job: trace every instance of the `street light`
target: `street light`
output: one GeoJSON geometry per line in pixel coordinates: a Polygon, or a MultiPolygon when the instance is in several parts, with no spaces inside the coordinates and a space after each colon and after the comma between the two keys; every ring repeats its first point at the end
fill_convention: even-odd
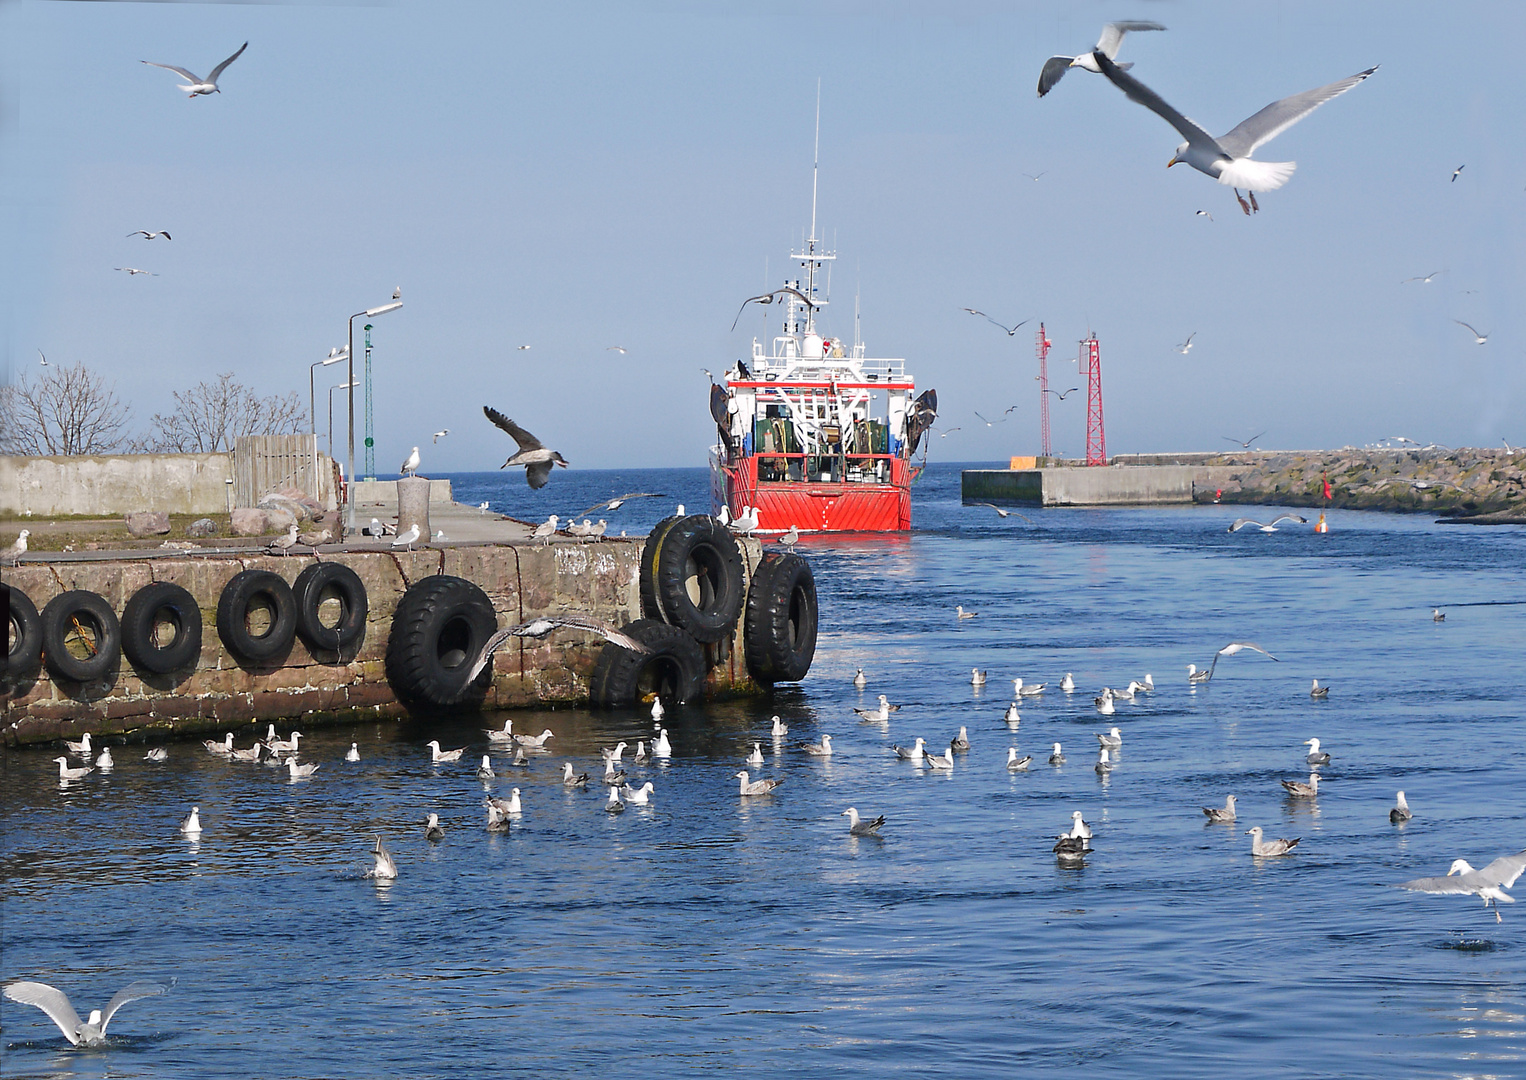
{"type": "Polygon", "coordinates": [[[332,408],[333,404],[332,397],[334,390],[351,389],[358,383],[351,381],[345,383],[334,386],[329,389],[329,408],[328,441],[329,456],[332,458],[332,408]]]}
{"type": "Polygon", "coordinates": [[[334,347],[326,358],[310,365],[310,417],[312,433],[316,436],[315,389],[315,371],[318,366],[329,366],[349,359],[349,347],[342,348],[334,347]]]}
{"type": "MultiPolygon", "coordinates": [[[[355,318],[364,317],[371,318],[402,308],[399,288],[391,302],[364,310],[349,317],[347,353],[349,362],[348,373],[348,457],[347,483],[353,486],[355,475],[355,448],[354,444],[355,418],[353,388],[356,384],[354,376],[353,322],[355,318]]],[[[346,502],[346,534],[353,534],[355,530],[355,508],[351,489],[347,487],[346,502]]]]}
{"type": "MultiPolygon", "coordinates": [[[[343,348],[333,347],[328,357],[310,365],[310,425],[314,440],[311,457],[311,475],[312,493],[315,498],[322,485],[318,484],[316,454],[315,369],[319,366],[330,366],[348,359],[349,353],[348,347],[343,348]]],[[[330,444],[328,456],[332,457],[332,448],[330,444]]]]}

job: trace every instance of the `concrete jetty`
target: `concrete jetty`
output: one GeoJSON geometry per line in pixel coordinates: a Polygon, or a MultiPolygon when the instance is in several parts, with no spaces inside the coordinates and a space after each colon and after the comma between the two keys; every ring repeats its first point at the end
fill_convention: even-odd
{"type": "Polygon", "coordinates": [[[1192,503],[1199,491],[1227,478],[1229,473],[1206,466],[1171,464],[1130,465],[1119,464],[1095,467],[1061,465],[1026,469],[986,470],[965,470],[961,477],[962,500],[1054,506],[1089,506],[1192,503]]]}
{"type": "MultiPolygon", "coordinates": [[[[169,582],[188,590],[202,616],[201,653],[183,670],[159,676],[123,660],[99,678],[79,684],[42,669],[20,683],[8,677],[0,707],[0,739],[9,744],[30,744],[83,734],[142,737],[212,733],[277,719],[307,725],[403,716],[408,711],[389,684],[385,661],[394,613],[408,588],[439,574],[462,578],[486,592],[499,626],[522,623],[540,615],[575,612],[621,626],[643,617],[639,573],[644,537],[585,541],[559,534],[549,542],[530,541],[533,525],[452,503],[431,503],[431,525],[448,539],[416,543],[410,551],[368,538],[275,554],[247,540],[171,542],[161,547],[31,554],[3,576],[6,584],[25,593],[38,610],[67,590],[89,590],[121,614],[130,597],[152,582],[169,582]],[[358,574],[367,602],[364,635],[355,647],[338,652],[309,647],[299,635],[285,655],[263,665],[242,660],[220,640],[217,617],[220,598],[231,579],[245,570],[270,570],[291,585],[304,569],[318,562],[339,564],[358,574]]],[[[484,709],[588,701],[592,673],[604,643],[595,635],[560,631],[538,640],[515,638],[496,654],[484,709]]],[[[743,660],[743,619],[730,636],[704,647],[707,693],[756,692],[743,660]]],[[[376,502],[357,506],[357,521],[392,517],[396,504],[376,502]]],[[[756,541],[738,539],[749,578],[763,555],[756,541]]]]}

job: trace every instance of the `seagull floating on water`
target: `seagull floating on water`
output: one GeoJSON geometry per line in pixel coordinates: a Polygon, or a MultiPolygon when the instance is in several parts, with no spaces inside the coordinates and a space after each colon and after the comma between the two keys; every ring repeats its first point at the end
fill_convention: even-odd
{"type": "Polygon", "coordinates": [[[1331,759],[1329,753],[1320,751],[1320,740],[1316,738],[1311,738],[1304,743],[1310,747],[1309,752],[1306,757],[1306,763],[1310,765],[1322,765],[1330,763],[1331,759]]]}
{"type": "Polygon", "coordinates": [[[886,819],[883,814],[872,820],[861,819],[855,807],[849,807],[840,815],[849,817],[849,829],[850,835],[859,837],[876,835],[881,826],[885,823],[886,819]]]}
{"type": "Polygon", "coordinates": [[[1236,812],[1235,807],[1236,797],[1230,794],[1226,799],[1225,806],[1221,808],[1205,807],[1201,809],[1204,814],[1211,822],[1224,823],[1236,821],[1236,812]]]}
{"type": "Polygon", "coordinates": [[[1312,682],[1310,693],[1310,697],[1314,699],[1327,699],[1330,688],[1328,685],[1322,687],[1316,677],[1312,682]]]}
{"type": "Polygon", "coordinates": [[[878,696],[879,704],[878,708],[869,710],[854,707],[853,711],[864,720],[875,722],[884,722],[888,721],[890,713],[899,710],[902,706],[889,704],[887,696],[882,694],[878,696]]]}
{"type": "Polygon", "coordinates": [[[287,760],[290,779],[294,780],[310,778],[321,767],[318,763],[304,764],[299,764],[296,756],[291,756],[287,760]]]}
{"type": "Polygon", "coordinates": [[[586,786],[590,778],[587,773],[575,774],[571,762],[564,762],[562,780],[564,786],[573,787],[586,786]]]}
{"type": "Polygon", "coordinates": [[[892,749],[899,759],[920,763],[924,757],[925,740],[921,737],[916,737],[913,747],[908,749],[893,744],[892,749]]]}
{"type": "Polygon", "coordinates": [[[956,618],[959,620],[972,619],[978,616],[979,612],[966,612],[961,605],[956,605],[956,618]]]}
{"type": "Polygon", "coordinates": [[[852,681],[855,688],[862,690],[867,686],[867,679],[862,668],[859,667],[852,681]]]}
{"type": "Polygon", "coordinates": [[[458,761],[464,752],[464,747],[448,751],[442,751],[439,742],[436,740],[432,740],[425,745],[431,750],[431,761],[435,764],[454,762],[458,761]]]}
{"type": "Polygon", "coordinates": [[[1188,677],[1189,683],[1201,683],[1209,681],[1212,676],[1212,669],[1197,669],[1195,664],[1188,664],[1188,677]]]}
{"type": "Polygon", "coordinates": [[[540,735],[533,735],[518,734],[514,735],[514,741],[521,746],[532,749],[543,749],[547,740],[555,737],[553,732],[549,729],[544,729],[540,735]]]}
{"type": "Polygon", "coordinates": [[[398,874],[395,860],[378,835],[373,849],[374,867],[364,876],[379,880],[392,880],[397,878],[398,874]]]}
{"type": "Polygon", "coordinates": [[[81,1022],[67,995],[50,985],[31,981],[14,982],[4,987],[3,996],[10,1000],[39,1008],[50,1018],[72,1045],[93,1047],[105,1044],[107,1027],[118,1010],[127,1003],[166,993],[175,986],[176,980],[172,978],[167,985],[149,981],[135,981],[115,994],[103,1010],[91,1010],[87,1021],[81,1022]]]}
{"type": "Polygon", "coordinates": [[[1020,723],[1021,718],[1015,701],[1009,704],[1003,718],[1005,723],[1011,728],[1016,728],[1020,723]]]}
{"type": "Polygon", "coordinates": [[[1288,855],[1302,838],[1285,839],[1281,838],[1263,842],[1263,829],[1259,825],[1247,831],[1247,835],[1252,836],[1252,854],[1256,857],[1271,857],[1288,855]]]}
{"type": "Polygon", "coordinates": [[[624,812],[625,806],[620,797],[620,789],[612,786],[609,790],[609,796],[604,808],[607,813],[616,814],[624,812]]]}
{"type": "Polygon", "coordinates": [[[979,669],[972,669],[971,682],[972,686],[985,686],[987,673],[979,669]]]}
{"type": "Polygon", "coordinates": [[[61,781],[67,781],[81,779],[94,771],[94,766],[89,766],[78,768],[70,768],[66,757],[61,756],[53,760],[59,764],[59,776],[61,781]]]}
{"type": "MultiPolygon", "coordinates": [[[[87,731],[79,741],[73,741],[65,740],[65,746],[68,751],[88,758],[92,753],[91,736],[87,731]]],[[[228,739],[231,741],[231,734],[228,739]]]]}
{"type": "Polygon", "coordinates": [[[159,763],[168,760],[168,754],[167,750],[161,747],[151,748],[144,756],[144,760],[159,763]]]}
{"type": "Polygon", "coordinates": [[[761,748],[760,743],[754,742],[752,750],[745,759],[744,763],[749,765],[758,766],[764,764],[765,760],[761,748]]]}
{"type": "Polygon", "coordinates": [[[481,763],[475,775],[479,779],[494,779],[496,775],[491,765],[490,755],[482,755],[481,763]]]}
{"type": "Polygon", "coordinates": [[[1121,748],[1121,732],[1119,728],[1115,726],[1107,733],[1097,733],[1096,736],[1101,746],[1110,749],[1117,749],[1121,748]]]}
{"type": "Polygon", "coordinates": [[[1018,752],[1016,747],[1009,747],[1008,755],[1006,763],[1006,768],[1010,771],[1026,771],[1032,760],[1031,754],[1019,757],[1018,752]]]}
{"type": "Polygon", "coordinates": [[[424,833],[426,840],[436,842],[444,838],[444,831],[439,822],[438,813],[430,812],[426,818],[424,833]]]}
{"type": "Polygon", "coordinates": [[[819,743],[808,743],[803,748],[806,754],[820,757],[832,756],[831,735],[823,734],[819,743]]]}
{"type": "Polygon", "coordinates": [[[1053,743],[1053,750],[1048,760],[1050,764],[1055,765],[1064,764],[1066,760],[1062,752],[1062,747],[1060,742],[1053,743]]]}
{"type": "Polygon", "coordinates": [[[1311,772],[1307,784],[1299,781],[1284,780],[1280,783],[1292,797],[1308,798],[1317,797],[1318,793],[1319,774],[1311,772]]]}
{"type": "Polygon", "coordinates": [[[1116,711],[1114,704],[1114,695],[1112,689],[1104,688],[1102,695],[1094,699],[1094,704],[1099,714],[1107,716],[1115,715],[1116,711]]]}
{"type": "Polygon", "coordinates": [[[199,816],[199,807],[193,806],[190,812],[178,827],[180,832],[189,836],[198,836],[202,831],[199,816]]]}
{"type": "Polygon", "coordinates": [[[219,93],[218,80],[223,71],[244,52],[248,44],[247,40],[236,52],[214,67],[206,79],[202,79],[186,69],[178,66],[148,61],[142,63],[175,72],[187,80],[188,85],[180,85],[179,89],[188,93],[188,97],[192,99],[196,96],[219,93]]]}
{"type": "Polygon", "coordinates": [[[105,747],[96,759],[95,764],[97,769],[104,772],[114,770],[114,760],[111,755],[109,747],[105,747]]]}
{"type": "Polygon", "coordinates": [[[744,770],[734,775],[740,782],[740,795],[745,796],[753,796],[769,794],[784,782],[784,778],[770,778],[751,781],[748,771],[744,770]]]}
{"type": "Polygon", "coordinates": [[[1084,821],[1082,812],[1078,810],[1072,812],[1072,825],[1068,837],[1089,840],[1094,836],[1092,830],[1088,823],[1084,821]]]}
{"type": "Polygon", "coordinates": [[[950,743],[950,749],[963,752],[970,750],[970,743],[967,732],[967,726],[961,725],[957,736],[952,739],[950,743]]]}
{"type": "Polygon", "coordinates": [[[1437,608],[1433,608],[1432,618],[1433,622],[1445,622],[1446,616],[1444,612],[1437,608]]]}
{"type": "Polygon", "coordinates": [[[649,780],[639,788],[633,788],[627,784],[620,789],[624,800],[633,805],[649,805],[650,797],[654,790],[654,786],[649,780]]]}
{"type": "Polygon", "coordinates": [[[1401,883],[1395,887],[1436,894],[1479,895],[1487,907],[1494,906],[1497,922],[1503,922],[1497,904],[1515,900],[1503,890],[1511,887],[1526,869],[1526,850],[1517,854],[1498,858],[1477,871],[1464,859],[1455,859],[1445,876],[1422,878],[1401,883]]]}
{"type": "Polygon", "coordinates": [[[1075,683],[1071,673],[1068,671],[1059,684],[1060,688],[1064,692],[1069,693],[1075,691],[1075,683]]]}
{"type": "Polygon", "coordinates": [[[1014,678],[1014,694],[1019,697],[1024,696],[1034,696],[1042,694],[1047,684],[1043,683],[1031,684],[1025,684],[1021,677],[1014,678]]]}
{"type": "Polygon", "coordinates": [[[652,753],[654,757],[663,758],[671,758],[672,746],[665,729],[659,728],[657,737],[654,741],[652,747],[652,753]]]}
{"type": "Polygon", "coordinates": [[[789,729],[782,721],[781,716],[775,715],[771,718],[771,734],[775,739],[780,738],[787,734],[789,729]]]}
{"type": "Polygon", "coordinates": [[[1394,824],[1401,824],[1408,821],[1412,818],[1412,813],[1407,803],[1404,792],[1400,789],[1396,796],[1396,805],[1389,812],[1389,821],[1394,824]]]}
{"type": "Polygon", "coordinates": [[[952,746],[942,754],[930,753],[925,753],[924,761],[927,765],[936,770],[951,771],[954,765],[954,750],[952,746]]]}

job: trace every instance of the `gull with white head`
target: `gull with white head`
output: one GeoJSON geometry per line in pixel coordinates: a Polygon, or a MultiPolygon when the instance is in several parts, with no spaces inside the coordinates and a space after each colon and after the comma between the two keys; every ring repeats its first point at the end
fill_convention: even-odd
{"type": "MultiPolygon", "coordinates": [[[[1154,21],[1121,21],[1106,24],[1093,50],[1078,56],[1055,55],[1049,58],[1042,67],[1037,87],[1038,96],[1043,97],[1061,80],[1070,68],[1076,67],[1096,73],[1102,72],[1092,54],[1100,52],[1110,59],[1116,56],[1124,38],[1128,32],[1163,31],[1167,28],[1154,21]]],[[[1125,63],[1117,66],[1125,71],[1133,65],[1125,63]]]]}
{"type": "Polygon", "coordinates": [[[82,1022],[66,994],[50,985],[31,981],[14,982],[4,987],[3,996],[9,1000],[39,1008],[50,1018],[72,1045],[93,1047],[105,1044],[107,1028],[116,1012],[127,1003],[166,993],[176,985],[173,978],[166,984],[149,981],[135,981],[114,995],[104,1009],[91,1010],[87,1020],[82,1022]]]}
{"type": "Polygon", "coordinates": [[[1503,890],[1510,888],[1526,869],[1526,850],[1517,854],[1498,858],[1477,871],[1464,859],[1455,859],[1445,876],[1421,878],[1401,883],[1395,887],[1435,894],[1478,895],[1487,907],[1494,906],[1497,922],[1503,922],[1497,905],[1502,902],[1511,903],[1516,901],[1503,890]]]}
{"type": "Polygon", "coordinates": [[[214,67],[208,77],[203,79],[183,67],[147,61],[141,63],[175,72],[187,80],[188,85],[180,85],[179,89],[187,93],[192,100],[195,96],[219,93],[218,80],[223,71],[244,52],[248,44],[247,40],[236,52],[214,67]]]}

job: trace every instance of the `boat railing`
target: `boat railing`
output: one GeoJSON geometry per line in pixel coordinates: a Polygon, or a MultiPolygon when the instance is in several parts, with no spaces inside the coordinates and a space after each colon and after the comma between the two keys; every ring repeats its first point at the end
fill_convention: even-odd
{"type": "Polygon", "coordinates": [[[882,484],[891,482],[893,455],[862,453],[784,453],[768,452],[757,454],[757,482],[762,483],[853,483],[882,484]]]}
{"type": "Polygon", "coordinates": [[[824,357],[813,360],[796,355],[763,356],[755,352],[753,359],[753,375],[771,381],[788,374],[791,380],[810,382],[833,381],[861,381],[905,380],[905,359],[824,357]]]}

